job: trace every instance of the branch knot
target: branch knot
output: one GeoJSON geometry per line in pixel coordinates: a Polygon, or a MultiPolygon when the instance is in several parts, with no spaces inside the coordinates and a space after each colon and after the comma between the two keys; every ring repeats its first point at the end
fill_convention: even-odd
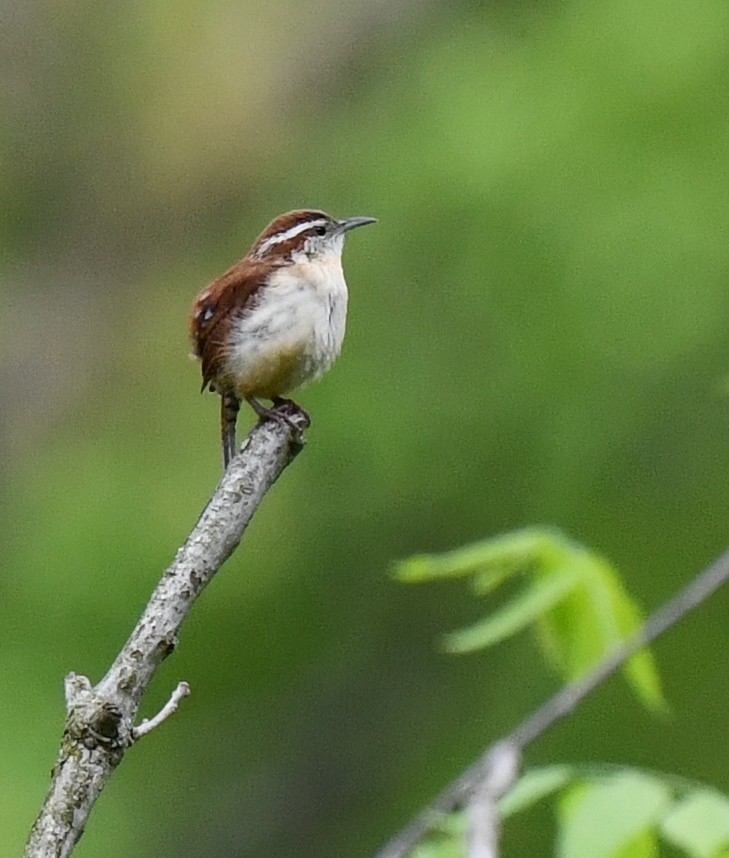
{"type": "Polygon", "coordinates": [[[127,723],[121,710],[116,704],[96,693],[87,677],[71,673],[66,678],[65,684],[67,708],[65,731],[67,738],[91,750],[101,746],[111,750],[123,750],[131,744],[131,725],[127,723]]]}

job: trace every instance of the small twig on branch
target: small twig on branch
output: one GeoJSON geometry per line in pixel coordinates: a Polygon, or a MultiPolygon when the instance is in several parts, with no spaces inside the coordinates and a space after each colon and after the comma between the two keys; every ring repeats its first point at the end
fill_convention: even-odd
{"type": "Polygon", "coordinates": [[[191,693],[189,683],[182,681],[177,685],[168,701],[158,713],[157,715],[150,719],[143,719],[141,723],[132,729],[132,737],[134,742],[150,732],[161,724],[168,718],[177,711],[180,700],[191,693]]]}
{"type": "Polygon", "coordinates": [[[437,821],[476,794],[488,768],[488,760],[494,749],[504,743],[512,746],[518,754],[560,720],[573,712],[581,702],[619,669],[635,653],[652,642],[707,599],[729,579],[729,552],[726,552],[702,571],[678,594],[654,612],[639,631],[619,646],[584,677],[565,686],[526,719],[507,737],[491,745],[482,756],[449,785],[442,793],[378,852],[374,858],[405,858],[437,821]]]}
{"type": "Polygon", "coordinates": [[[298,431],[282,421],[266,421],[253,427],[186,541],[164,573],[133,632],[105,676],[95,687],[86,677],[70,673],[65,682],[67,716],[61,747],[45,802],[33,826],[23,858],[68,858],[80,837],[93,804],[131,743],[151,730],[174,712],[180,699],[190,691],[186,683],[181,683],[158,715],[134,728],[134,721],[142,697],[159,665],[175,648],[180,627],[198,596],[237,546],[251,518],[265,494],[302,447],[298,440],[309,419],[302,411],[292,418],[301,426],[298,431]]]}

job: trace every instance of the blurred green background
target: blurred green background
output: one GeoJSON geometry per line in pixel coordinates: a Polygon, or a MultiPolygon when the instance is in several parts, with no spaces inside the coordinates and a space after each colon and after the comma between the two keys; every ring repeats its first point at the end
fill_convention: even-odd
{"type": "MultiPolygon", "coordinates": [[[[266,499],[243,544],[205,594],[144,701],[142,715],[154,714],[180,678],[194,689],[175,718],[128,755],[98,804],[75,855],[90,856],[367,856],[486,745],[555,689],[528,636],[481,655],[454,658],[439,651],[439,636],[483,612],[460,583],[406,588],[389,578],[389,563],[417,551],[437,551],[527,524],[551,523],[612,558],[643,605],[653,608],[725,546],[729,443],[729,6],[723,0],[524,2],[210,2],[27,0],[0,10],[0,167],[3,312],[0,316],[0,515],[0,855],[18,854],[45,792],[63,724],[62,678],[71,668],[99,680],[220,477],[216,398],[199,395],[198,366],[187,358],[186,315],[198,288],[238,259],[270,218],[291,207],[322,207],[340,216],[376,215],[380,224],[350,237],[344,255],[352,302],[344,354],[328,378],[296,397],[313,415],[309,446],[266,499]]],[[[724,660],[729,596],[720,594],[655,647],[674,715],[655,724],[617,679],[530,750],[528,762],[606,760],[673,770],[729,790],[724,753],[729,682],[724,660]]],[[[506,825],[505,855],[548,854],[550,812],[539,810],[506,825]]]]}

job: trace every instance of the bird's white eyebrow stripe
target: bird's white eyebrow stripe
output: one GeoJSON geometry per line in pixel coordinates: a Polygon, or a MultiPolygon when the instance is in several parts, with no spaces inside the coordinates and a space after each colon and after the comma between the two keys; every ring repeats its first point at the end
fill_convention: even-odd
{"type": "Polygon", "coordinates": [[[286,230],[271,236],[261,243],[256,252],[256,256],[261,256],[272,246],[286,241],[315,226],[326,226],[328,222],[325,218],[318,218],[294,225],[286,230]]]}

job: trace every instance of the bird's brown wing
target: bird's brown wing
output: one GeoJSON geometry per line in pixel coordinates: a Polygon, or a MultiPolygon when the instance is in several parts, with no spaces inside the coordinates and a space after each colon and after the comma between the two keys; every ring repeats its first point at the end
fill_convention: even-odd
{"type": "Polygon", "coordinates": [[[232,323],[255,304],[257,292],[265,278],[265,273],[260,265],[245,259],[239,262],[203,289],[196,298],[190,315],[189,330],[195,356],[200,357],[203,380],[202,389],[208,387],[222,393],[231,383],[225,372],[225,352],[232,323]]]}

